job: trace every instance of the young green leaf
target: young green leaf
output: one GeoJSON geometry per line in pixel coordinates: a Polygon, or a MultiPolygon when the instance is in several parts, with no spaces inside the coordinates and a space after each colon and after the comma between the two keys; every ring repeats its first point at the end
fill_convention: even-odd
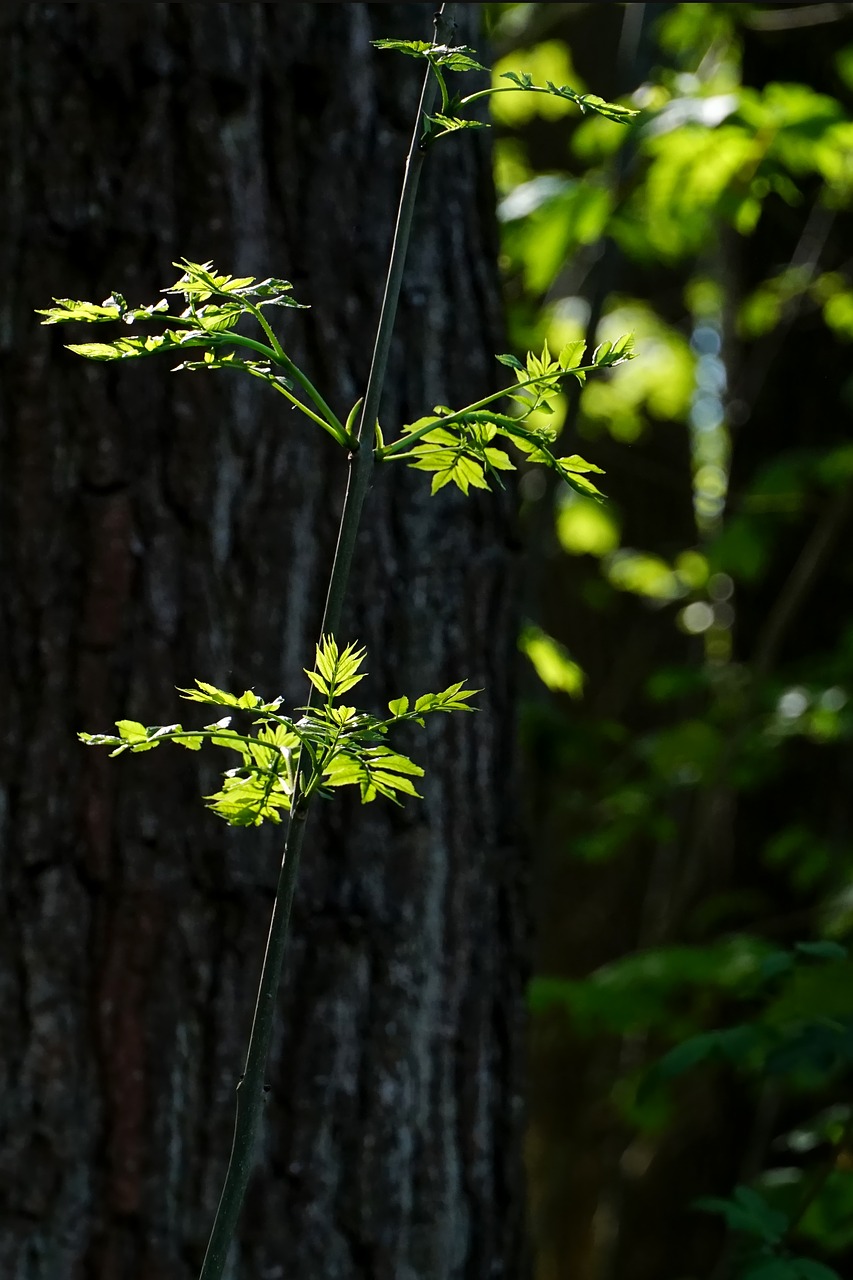
{"type": "Polygon", "coordinates": [[[448,115],[439,112],[432,116],[426,114],[425,119],[428,125],[425,135],[429,140],[434,141],[451,133],[466,129],[482,129],[491,127],[486,123],[470,119],[448,115]]]}
{"type": "Polygon", "coordinates": [[[456,46],[436,45],[423,41],[390,39],[384,38],[372,40],[371,44],[378,49],[397,51],[412,57],[425,58],[435,65],[447,70],[461,72],[473,70],[485,71],[487,69],[472,57],[476,50],[464,45],[456,46]]]}
{"type": "Polygon", "coordinates": [[[357,648],[355,644],[351,644],[340,652],[333,636],[325,636],[316,648],[316,669],[312,672],[306,669],[306,673],[317,689],[331,700],[342,695],[364,678],[365,672],[358,672],[365,656],[365,650],[357,648]]]}
{"type": "Polygon", "coordinates": [[[272,277],[259,281],[252,277],[235,278],[227,274],[217,274],[212,262],[201,264],[182,259],[172,264],[184,272],[175,284],[164,289],[163,293],[183,295],[191,307],[191,315],[196,316],[196,302],[206,302],[211,296],[238,303],[240,310],[250,311],[252,307],[274,305],[305,309],[304,305],[299,303],[291,296],[292,284],[288,281],[272,277]]]}
{"type": "Polygon", "coordinates": [[[511,368],[524,375],[525,372],[524,367],[518,358],[511,354],[499,354],[495,357],[500,363],[511,368]]]}
{"type": "Polygon", "coordinates": [[[391,50],[403,53],[409,56],[420,58],[425,56],[433,47],[429,42],[414,40],[402,40],[387,38],[375,39],[370,42],[375,48],[383,50],[391,50]]]}

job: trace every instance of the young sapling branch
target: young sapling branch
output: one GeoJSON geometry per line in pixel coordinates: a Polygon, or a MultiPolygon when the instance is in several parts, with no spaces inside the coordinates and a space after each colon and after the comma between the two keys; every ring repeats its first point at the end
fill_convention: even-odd
{"type": "Polygon", "coordinates": [[[489,487],[486,477],[514,467],[495,439],[508,438],[532,462],[547,464],[580,493],[601,496],[584,474],[601,470],[579,457],[556,458],[548,447],[556,434],[530,415],[551,413],[550,402],[569,377],[582,383],[587,373],[617,365],[631,356],[629,339],[600,346],[588,365],[580,365],[584,344],[570,344],[553,360],[546,345],[540,357],[528,352],[526,367],[514,355],[497,358],[514,369],[517,382],[454,412],[441,405],[385,446],[377,425],[421,173],[429,146],[438,138],[460,129],[485,127],[482,122],[461,117],[459,109],[497,92],[536,91],[567,98],[580,107],[622,121],[637,113],[563,88],[534,86],[529,76],[510,75],[514,89],[494,88],[451,98],[445,73],[485,70],[466,46],[452,46],[451,4],[443,4],[436,15],[433,42],[378,40],[375,45],[426,59],[427,65],[405,169],[370,370],[365,391],[343,423],[308,376],[292,361],[262,309],[269,306],[299,307],[286,280],[218,275],[211,263],[178,262],[182,277],[163,293],[183,296],[185,311],[172,317],[167,299],[135,310],[116,292],[100,305],[62,298],[42,313],[45,324],[164,321],[169,327],[159,334],[72,345],[70,350],[93,360],[119,360],[201,347],[202,359],[184,361],[176,368],[194,370],[230,368],[263,380],[349,452],[349,471],[314,667],[306,672],[311,686],[307,703],[288,716],[281,711],[281,698],[266,703],[250,689],[239,696],[202,682],[181,691],[187,700],[229,709],[226,717],[197,729],[174,725],[147,727],[134,720],[117,721],[117,734],[80,734],[86,745],[111,747],[114,755],[152,750],[168,742],[194,751],[207,744],[237,753],[239,764],[225,770],[220,788],[205,799],[215,814],[238,827],[287,820],[287,830],[243,1075],[238,1085],[233,1148],[199,1280],[222,1280],[254,1159],[255,1141],[264,1095],[264,1079],[309,804],[346,785],[358,786],[362,802],[418,795],[414,782],[424,770],[388,744],[389,734],[402,722],[422,724],[429,713],[473,710],[468,701],[477,692],[457,683],[439,693],[392,700],[384,718],[342,703],[341,698],[363,678],[364,650],[336,644],[363,508],[376,461],[405,460],[418,469],[433,472],[432,492],[452,481],[463,491],[489,487]],[[243,316],[252,316],[267,342],[232,331],[243,316]],[[516,416],[494,412],[492,406],[506,396],[521,406],[516,416]],[[233,713],[251,718],[247,733],[229,727],[233,713]],[[314,408],[293,392],[296,385],[314,408]]]}

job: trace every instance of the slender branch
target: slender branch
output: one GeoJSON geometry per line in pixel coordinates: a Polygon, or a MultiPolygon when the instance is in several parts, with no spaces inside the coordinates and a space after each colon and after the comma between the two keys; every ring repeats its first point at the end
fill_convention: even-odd
{"type": "MultiPolygon", "coordinates": [[[[460,99],[459,106],[466,106],[478,100],[500,93],[536,92],[549,94],[551,96],[560,97],[564,95],[554,95],[546,88],[532,85],[523,90],[517,85],[512,86],[496,87],[481,90],[460,99]]],[[[568,102],[574,101],[572,99],[564,98],[568,102]]]]}
{"type": "Polygon", "coordinates": [[[756,679],[766,676],[774,663],[788,627],[805,600],[818,574],[822,568],[849,516],[853,491],[850,485],[844,485],[825,507],[820,519],[815,524],[793,567],[783,588],[771,609],[758,641],[753,659],[753,668],[756,679]]]}
{"type": "Polygon", "coordinates": [[[276,363],[280,364],[303,389],[315,404],[329,425],[335,429],[335,433],[340,443],[354,447],[354,440],[318,390],[310,380],[293,362],[285,353],[277,359],[276,363]]]}
{"type": "Polygon", "coordinates": [[[335,428],[335,438],[342,444],[352,445],[353,441],[343,424],[311,381],[286,354],[271,326],[264,316],[261,308],[253,304],[245,303],[268,337],[275,354],[275,362],[285,369],[309,396],[320,411],[326,423],[335,428]]]}
{"type": "MultiPolygon", "coordinates": [[[[235,1128],[229,1165],[200,1280],[221,1280],[254,1162],[255,1139],[263,1101],[264,1073],[274,1024],[276,1000],[287,942],[289,921],[305,831],[307,810],[295,790],[260,980],[244,1075],[238,1087],[235,1128]]],[[[419,140],[424,115],[434,108],[435,88],[430,67],[425,78],[406,168],[372,363],[355,442],[361,445],[366,431],[372,435],[382,393],[418,185],[424,157],[419,140]]],[[[374,454],[372,448],[357,448],[351,456],[349,477],[321,631],[325,635],[338,629],[363,504],[371,479],[374,454]]],[[[435,44],[441,43],[449,4],[443,4],[435,19],[435,44]]],[[[317,393],[299,378],[300,383],[313,399],[317,393]]],[[[295,766],[298,785],[301,766],[295,766]]]]}
{"type": "MultiPolygon", "coordinates": [[[[445,417],[435,416],[414,431],[400,437],[389,445],[377,451],[377,456],[383,461],[400,455],[407,456],[403,451],[407,449],[421,437],[436,429],[459,423],[468,415],[487,407],[496,401],[517,391],[539,384],[554,383],[554,375],[539,375],[495,392],[445,417]]],[[[588,365],[565,371],[564,377],[595,371],[599,366],[588,365]]],[[[520,427],[523,419],[518,420],[520,427]]],[[[519,430],[518,435],[525,434],[519,430]]]]}
{"type": "Polygon", "coordinates": [[[285,357],[285,352],[281,345],[277,336],[264,315],[260,307],[243,299],[243,304],[255,318],[267,336],[271,345],[279,357],[285,357]]]}
{"type": "Polygon", "coordinates": [[[158,318],[179,325],[189,331],[204,334],[205,340],[212,346],[223,346],[231,343],[248,348],[260,354],[273,363],[278,363],[276,352],[270,347],[252,338],[230,332],[220,332],[205,330],[201,324],[185,318],[166,315],[158,318]]]}
{"type": "MultiPolygon", "coordinates": [[[[420,177],[426,153],[421,143],[421,127],[424,116],[433,110],[436,88],[432,78],[434,68],[430,66],[425,77],[414,130],[407,159],[402,190],[372,362],[357,431],[358,443],[364,443],[365,434],[372,436],[382,394],[420,177]]],[[[324,614],[322,634],[330,634],[338,630],[364,499],[370,484],[375,455],[373,448],[359,448],[352,461],[324,614]]],[[[435,19],[435,44],[441,43],[452,5],[443,4],[435,19]]]]}
{"type": "Polygon", "coordinates": [[[289,825],[286,848],[273,909],[244,1073],[237,1087],[237,1104],[234,1135],[228,1169],[216,1217],[200,1275],[200,1280],[221,1280],[235,1232],[246,1188],[254,1166],[255,1139],[264,1097],[264,1074],[275,1018],[275,1005],[287,941],[289,920],[306,824],[304,819],[292,819],[289,825]]]}
{"type": "Polygon", "coordinates": [[[298,410],[321,427],[325,431],[340,445],[352,445],[352,436],[348,433],[341,434],[333,425],[309,408],[296,396],[278,382],[271,381],[274,390],[281,394],[298,410]]]}
{"type": "Polygon", "coordinates": [[[191,330],[197,329],[204,334],[210,345],[220,347],[232,344],[252,350],[261,355],[271,363],[283,368],[314,402],[321,412],[322,418],[315,414],[294,397],[288,396],[296,406],[331,433],[338,443],[352,447],[355,441],[312,382],[286,354],[259,308],[250,307],[251,312],[260,323],[274,345],[269,346],[255,339],[228,331],[219,333],[204,330],[202,326],[184,318],[167,316],[163,318],[191,330]]]}
{"type": "MultiPolygon", "coordinates": [[[[443,114],[447,112],[450,104],[449,95],[443,73],[434,62],[430,60],[431,65],[438,85],[441,97],[441,110],[443,114]]],[[[432,106],[428,108],[431,110],[432,106]]]]}

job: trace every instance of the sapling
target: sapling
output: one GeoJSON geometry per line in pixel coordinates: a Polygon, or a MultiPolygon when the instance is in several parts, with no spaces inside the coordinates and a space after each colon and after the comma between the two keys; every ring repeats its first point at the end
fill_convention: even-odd
{"type": "Polygon", "coordinates": [[[632,356],[630,338],[603,344],[584,362],[584,343],[570,343],[553,357],[547,346],[522,361],[509,353],[496,359],[511,371],[510,385],[460,409],[438,404],[424,416],[389,433],[380,428],[378,416],[420,173],[427,155],[442,137],[487,125],[470,114],[473,105],[494,93],[523,92],[554,95],[615,121],[626,122],[635,112],[563,86],[536,85],[527,73],[508,73],[508,86],[492,86],[463,96],[448,89],[448,75],[484,71],[468,46],[453,44],[449,4],[435,16],[434,41],[374,40],[379,50],[395,50],[425,62],[425,77],[406,166],[371,367],[364,395],[341,416],[289,355],[270,319],[273,309],[301,309],[287,280],[224,275],[209,262],[178,261],[179,277],[155,304],[133,307],[116,291],[99,305],[60,297],[43,312],[43,324],[120,322],[134,332],[108,341],[69,344],[69,350],[92,360],[117,361],[164,353],[180,357],[176,369],[195,371],[227,370],[259,379],[346,451],[349,472],[322,624],[312,666],[305,668],[310,687],[306,702],[287,713],[282,697],[266,698],[250,690],[237,694],[202,681],[179,691],[186,700],[216,708],[220,718],[196,728],[177,723],[153,727],[128,719],[116,721],[116,734],[80,733],[83,743],[111,748],[111,755],[149,751],[169,742],[194,752],[209,744],[231,753],[219,788],[205,799],[212,811],[231,825],[246,826],[286,822],[286,836],[243,1076],[238,1084],[235,1130],[229,1165],[200,1280],[217,1280],[223,1273],[252,1166],[268,1051],[306,820],[313,801],[343,786],[358,786],[362,803],[418,795],[415,783],[424,770],[392,745],[394,729],[407,722],[422,725],[430,714],[472,710],[473,691],[459,682],[440,692],[393,698],[382,716],[343,701],[364,677],[365,650],[337,638],[361,513],[375,464],[400,461],[432,475],[432,493],[451,482],[464,493],[501,483],[501,473],[515,470],[514,456],[550,469],[575,491],[599,501],[602,496],[590,477],[601,469],[579,456],[558,457],[552,448],[557,432],[548,424],[554,398],[569,379],[582,384],[588,373],[621,363],[632,356]],[[236,328],[248,320],[251,334],[236,328]]]}

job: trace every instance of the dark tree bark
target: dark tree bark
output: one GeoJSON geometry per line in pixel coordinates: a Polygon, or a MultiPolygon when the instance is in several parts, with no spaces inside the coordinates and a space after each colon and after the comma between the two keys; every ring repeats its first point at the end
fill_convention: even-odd
{"type": "MultiPolygon", "coordinates": [[[[77,729],[105,730],[122,714],[154,724],[181,716],[175,689],[196,677],[304,700],[346,472],[344,456],[275,398],[224,373],[172,378],[163,362],[92,366],[63,351],[69,330],[39,329],[32,311],[58,295],[99,300],[115,288],[142,303],[175,278],[179,254],[243,274],[283,274],[313,310],[286,318],[286,341],[343,414],[363,390],[404,160],[421,82],[417,63],[369,47],[378,35],[430,36],[432,4],[12,4],[0,15],[1,315],[0,327],[2,822],[0,977],[0,1273],[7,1280],[189,1280],[198,1270],[226,1166],[233,1110],[280,854],[281,831],[232,832],[200,805],[215,776],[209,759],[165,750],[115,762],[74,742],[77,729]]],[[[444,492],[432,501],[422,475],[387,467],[371,492],[344,635],[368,644],[372,704],[466,678],[483,692],[480,714],[432,725],[412,746],[428,769],[424,801],[364,808],[346,801],[312,816],[269,1075],[270,1101],[231,1280],[290,1275],[405,1280],[523,1276],[519,1025],[525,928],[523,884],[513,830],[511,684],[516,598],[505,502],[444,492]]],[[[472,136],[441,145],[427,165],[383,414],[388,429],[432,406],[493,390],[492,352],[502,349],[488,149],[472,136]]],[[[463,38],[476,39],[477,6],[460,6],[463,38]]]]}

